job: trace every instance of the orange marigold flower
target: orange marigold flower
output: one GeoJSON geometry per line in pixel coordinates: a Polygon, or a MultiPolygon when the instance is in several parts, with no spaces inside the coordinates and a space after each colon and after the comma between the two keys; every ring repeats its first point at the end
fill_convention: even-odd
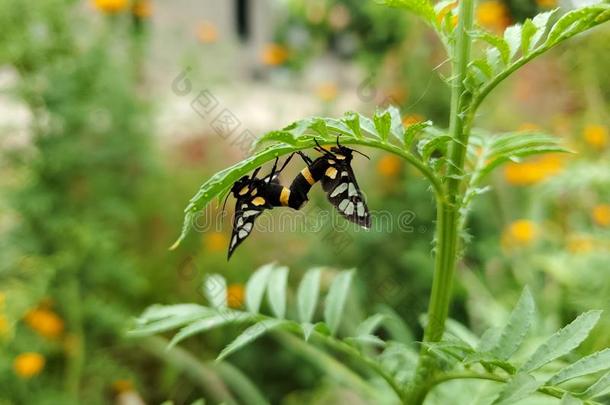
{"type": "Polygon", "coordinates": [[[557,0],[536,0],[537,5],[541,8],[552,8],[557,7],[557,0]]]}
{"type": "Polygon", "coordinates": [[[401,163],[399,158],[394,155],[384,155],[379,161],[377,165],[377,170],[380,175],[387,177],[393,177],[399,174],[401,167],[401,163]]]}
{"type": "Polygon", "coordinates": [[[286,62],[289,56],[288,50],[283,46],[279,44],[271,43],[266,45],[263,49],[261,57],[263,63],[269,66],[277,66],[282,64],[286,62]]]}
{"type": "Polygon", "coordinates": [[[107,14],[114,14],[118,13],[122,11],[126,8],[128,4],[128,0],[93,0],[94,7],[107,14]]]}
{"type": "Polygon", "coordinates": [[[489,29],[500,32],[504,30],[510,23],[509,10],[503,2],[498,0],[491,0],[480,3],[476,11],[476,19],[479,24],[489,29]]]}
{"type": "Polygon", "coordinates": [[[537,227],[533,221],[521,219],[513,222],[505,229],[502,235],[502,244],[504,248],[523,247],[530,245],[534,240],[537,235],[537,227]]]}
{"type": "Polygon", "coordinates": [[[216,27],[217,26],[210,22],[203,22],[198,25],[196,34],[198,41],[204,44],[208,44],[215,43],[218,39],[218,32],[216,27]]]}
{"type": "Polygon", "coordinates": [[[39,374],[44,367],[45,363],[45,358],[41,354],[34,352],[26,352],[18,355],[15,359],[13,363],[13,367],[14,371],[18,376],[23,378],[28,379],[39,374]]]}
{"type": "Polygon", "coordinates": [[[608,131],[606,127],[601,125],[587,125],[583,131],[583,136],[586,142],[591,146],[596,149],[601,149],[605,148],[608,143],[608,131]]]}
{"type": "Polygon", "coordinates": [[[135,16],[143,19],[148,18],[152,15],[153,8],[152,7],[152,2],[149,0],[138,0],[134,2],[132,8],[132,12],[135,16]]]}
{"type": "Polygon", "coordinates": [[[424,121],[424,117],[419,114],[410,114],[412,115],[407,115],[402,118],[402,122],[405,127],[424,121]]]}
{"type": "Polygon", "coordinates": [[[228,242],[227,238],[224,233],[218,232],[212,232],[204,234],[204,245],[207,250],[212,252],[223,251],[226,247],[228,242]]]}
{"type": "Polygon", "coordinates": [[[38,308],[28,312],[25,317],[25,322],[35,331],[42,336],[48,338],[57,338],[63,332],[64,324],[63,320],[51,310],[43,308],[38,308]]]}
{"type": "Polygon", "coordinates": [[[598,225],[604,227],[610,227],[610,204],[599,204],[594,207],[592,211],[592,217],[594,222],[598,225]]]}
{"type": "Polygon", "coordinates": [[[244,303],[245,293],[245,289],[243,284],[230,284],[227,288],[227,305],[231,308],[237,309],[242,307],[244,303]]]}
{"type": "Polygon", "coordinates": [[[323,83],[316,88],[316,95],[323,101],[328,102],[333,100],[337,97],[338,91],[337,87],[334,83],[326,82],[328,83],[323,83]]]}

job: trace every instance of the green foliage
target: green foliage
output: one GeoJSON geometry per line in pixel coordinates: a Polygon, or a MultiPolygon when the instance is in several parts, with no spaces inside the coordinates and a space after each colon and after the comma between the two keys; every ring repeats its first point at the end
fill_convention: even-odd
{"type": "MultiPolygon", "coordinates": [[[[138,319],[131,333],[137,337],[180,328],[171,341],[171,347],[188,337],[232,323],[250,325],[221,351],[216,360],[222,360],[270,332],[300,336],[309,341],[321,342],[366,364],[390,385],[398,397],[402,399],[405,382],[412,376],[416,362],[416,355],[412,348],[400,342],[383,340],[376,333],[380,327],[387,328],[388,316],[380,313],[373,314],[358,325],[353,332],[338,334],[344,313],[344,306],[354,272],[343,271],[336,274],[324,299],[324,321],[312,325],[313,318],[299,316],[299,320],[285,319],[273,302],[289,295],[286,283],[287,268],[268,264],[255,272],[250,279],[258,283],[258,288],[246,291],[246,302],[249,294],[255,294],[257,299],[262,296],[261,290],[268,292],[267,299],[272,315],[226,308],[208,307],[190,304],[151,307],[138,319]],[[383,350],[379,353],[367,351],[362,347],[379,347],[383,350]],[[267,283],[261,283],[266,277],[267,283]]],[[[453,379],[470,378],[503,382],[493,404],[511,404],[537,393],[557,398],[570,397],[588,399],[598,396],[608,388],[608,375],[601,376],[595,384],[581,379],[580,385],[571,385],[569,389],[562,387],[564,382],[592,374],[610,370],[610,349],[603,350],[566,365],[551,378],[534,372],[571,352],[586,338],[598,319],[599,312],[584,314],[556,333],[536,349],[529,359],[521,366],[514,356],[522,347],[534,318],[534,303],[532,295],[526,287],[506,323],[489,343],[484,343],[487,337],[482,337],[479,349],[474,346],[479,339],[457,322],[451,321],[447,329],[449,333],[442,341],[425,345],[428,351],[445,366],[435,373],[436,384],[453,379]]],[[[296,291],[313,291],[317,288],[322,269],[314,268],[306,273],[296,291]]],[[[316,304],[309,298],[317,294],[308,294],[308,302],[296,301],[300,311],[287,311],[287,313],[311,313],[316,304]]]]}

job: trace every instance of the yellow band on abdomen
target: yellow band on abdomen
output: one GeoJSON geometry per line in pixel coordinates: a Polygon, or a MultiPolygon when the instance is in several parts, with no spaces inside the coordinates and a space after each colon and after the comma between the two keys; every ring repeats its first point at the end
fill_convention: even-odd
{"type": "Polygon", "coordinates": [[[315,183],[315,181],[311,173],[307,167],[301,171],[301,173],[306,180],[310,185],[314,185],[315,183]]]}
{"type": "Polygon", "coordinates": [[[283,187],[283,188],[280,195],[280,202],[282,206],[288,206],[289,202],[290,193],[291,193],[289,188],[283,187]]]}

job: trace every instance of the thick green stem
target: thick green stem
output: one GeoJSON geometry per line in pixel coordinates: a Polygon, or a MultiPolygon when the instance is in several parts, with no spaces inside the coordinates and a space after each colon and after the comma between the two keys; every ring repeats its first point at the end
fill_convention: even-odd
{"type": "MultiPolygon", "coordinates": [[[[428,315],[428,322],[424,335],[424,342],[435,342],[442,338],[451,300],[453,279],[458,256],[460,212],[460,204],[462,197],[463,172],[469,133],[464,124],[471,95],[465,89],[464,82],[470,57],[471,39],[468,34],[473,25],[474,0],[461,0],[459,7],[459,22],[456,31],[456,43],[452,56],[452,76],[450,130],[452,142],[450,147],[446,181],[444,185],[447,197],[446,201],[437,199],[436,245],[435,266],[428,315]]],[[[429,390],[433,386],[432,381],[436,368],[436,363],[426,350],[423,345],[415,377],[408,392],[408,404],[422,404],[429,390]]]]}

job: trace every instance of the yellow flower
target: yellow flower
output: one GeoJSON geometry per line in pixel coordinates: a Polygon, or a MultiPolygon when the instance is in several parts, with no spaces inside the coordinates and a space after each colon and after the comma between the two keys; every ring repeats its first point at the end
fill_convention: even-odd
{"type": "Polygon", "coordinates": [[[133,15],[142,19],[150,17],[152,14],[152,2],[149,0],[138,0],[133,3],[132,10],[133,15]]]}
{"type": "Polygon", "coordinates": [[[513,222],[503,231],[503,243],[506,247],[519,246],[525,246],[531,244],[534,240],[537,234],[537,229],[535,223],[529,220],[521,219],[513,222]]]}
{"type": "Polygon", "coordinates": [[[588,144],[594,148],[599,150],[605,148],[608,142],[608,132],[606,127],[601,125],[587,125],[583,131],[583,136],[585,140],[588,144]]]}
{"type": "Polygon", "coordinates": [[[397,175],[400,171],[401,167],[401,163],[399,158],[394,155],[384,155],[379,161],[377,165],[377,170],[380,175],[388,177],[393,177],[397,175]]]}
{"type": "Polygon", "coordinates": [[[0,314],[0,337],[3,337],[8,335],[10,330],[10,325],[8,320],[4,314],[0,314]]]}
{"type": "Polygon", "coordinates": [[[230,284],[227,288],[227,305],[231,308],[241,308],[244,302],[245,294],[245,289],[243,284],[230,284]]]}
{"type": "Polygon", "coordinates": [[[338,91],[337,87],[334,83],[326,82],[328,83],[323,83],[316,88],[316,95],[323,101],[328,102],[333,100],[337,97],[338,91]]]}
{"type": "Polygon", "coordinates": [[[592,217],[594,222],[598,225],[604,227],[610,227],[610,204],[599,204],[594,207],[592,211],[592,217]]]}
{"type": "Polygon", "coordinates": [[[547,155],[531,161],[517,163],[513,162],[507,164],[504,169],[504,176],[507,182],[513,185],[523,186],[536,184],[560,172],[563,166],[563,160],[557,155],[547,155]]]}
{"type": "Polygon", "coordinates": [[[586,253],[592,251],[594,248],[594,241],[589,237],[585,235],[574,235],[568,238],[567,249],[572,253],[578,254],[581,253],[586,253]]]}
{"type": "Polygon", "coordinates": [[[15,373],[19,376],[25,379],[28,379],[40,373],[44,367],[45,363],[45,358],[41,354],[33,352],[26,352],[18,355],[15,359],[13,363],[13,368],[15,373]]]}
{"type": "Polygon", "coordinates": [[[96,8],[101,11],[108,14],[114,14],[118,13],[122,11],[126,8],[128,4],[128,0],[93,0],[93,3],[96,8]]]}
{"type": "Polygon", "coordinates": [[[28,312],[25,317],[25,322],[35,331],[42,336],[52,339],[58,337],[63,332],[64,324],[63,320],[51,310],[43,308],[38,308],[28,312]]]}
{"type": "Polygon", "coordinates": [[[496,0],[484,1],[477,7],[476,14],[476,20],[482,26],[495,31],[502,32],[510,23],[509,11],[503,2],[496,0]]]}
{"type": "MultiPolygon", "coordinates": [[[[442,8],[441,8],[437,14],[437,20],[439,24],[441,24],[445,18],[451,11],[457,7],[458,3],[457,0],[446,5],[442,8]]],[[[452,16],[452,20],[455,17],[455,21],[457,22],[457,16],[456,16],[452,16]]]]}
{"type": "Polygon", "coordinates": [[[216,26],[212,23],[208,22],[203,22],[198,25],[197,30],[197,38],[201,43],[206,44],[210,44],[216,42],[218,39],[218,34],[216,26]]]}
{"type": "Polygon", "coordinates": [[[279,44],[271,43],[265,46],[262,52],[261,57],[262,61],[265,65],[272,66],[277,66],[282,64],[286,62],[289,56],[288,50],[283,46],[279,44]]]}
{"type": "Polygon", "coordinates": [[[224,233],[218,232],[212,232],[204,234],[204,243],[206,250],[213,252],[222,251],[226,248],[228,241],[224,233]]]}
{"type": "Polygon", "coordinates": [[[517,130],[519,132],[524,132],[524,133],[540,131],[540,127],[536,124],[528,122],[525,122],[520,125],[517,130]]]}
{"type": "Polygon", "coordinates": [[[125,379],[120,379],[118,380],[117,380],[112,383],[112,387],[115,392],[120,393],[131,391],[133,390],[133,383],[131,380],[125,379]]]}
{"type": "Polygon", "coordinates": [[[405,127],[407,127],[416,123],[422,122],[425,118],[419,114],[410,114],[412,115],[407,115],[402,118],[402,122],[405,127]]]}
{"type": "Polygon", "coordinates": [[[541,8],[553,8],[557,6],[557,0],[536,0],[537,5],[541,8]]]}

